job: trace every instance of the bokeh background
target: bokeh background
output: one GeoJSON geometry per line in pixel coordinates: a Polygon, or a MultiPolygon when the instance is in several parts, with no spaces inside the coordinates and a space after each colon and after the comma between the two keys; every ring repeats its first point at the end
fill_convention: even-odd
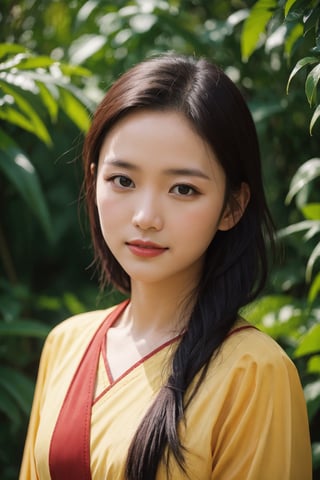
{"type": "Polygon", "coordinates": [[[167,51],[207,57],[219,64],[241,89],[254,116],[260,140],[267,197],[275,220],[282,249],[263,296],[245,310],[244,315],[275,338],[289,354],[299,370],[307,402],[313,448],[314,478],[320,478],[320,191],[319,117],[320,39],[319,32],[320,2],[301,0],[233,0],[226,2],[207,0],[142,0],[138,1],[58,0],[29,0],[19,1],[1,0],[0,13],[0,440],[0,480],[14,480],[18,474],[41,348],[48,330],[68,316],[87,310],[106,307],[119,300],[119,293],[112,291],[100,292],[92,261],[92,252],[81,192],[82,177],[81,158],[82,142],[95,107],[113,81],[128,68],[144,58],[167,51]]]}

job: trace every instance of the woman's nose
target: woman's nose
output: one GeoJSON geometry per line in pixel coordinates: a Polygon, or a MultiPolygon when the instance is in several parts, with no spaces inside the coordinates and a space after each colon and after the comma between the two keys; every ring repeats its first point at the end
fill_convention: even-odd
{"type": "Polygon", "coordinates": [[[161,230],[163,225],[163,220],[162,215],[160,211],[160,203],[159,199],[156,195],[146,194],[141,196],[134,207],[134,212],[132,220],[133,225],[138,228],[142,230],[147,230],[151,229],[156,230],[161,230]]]}

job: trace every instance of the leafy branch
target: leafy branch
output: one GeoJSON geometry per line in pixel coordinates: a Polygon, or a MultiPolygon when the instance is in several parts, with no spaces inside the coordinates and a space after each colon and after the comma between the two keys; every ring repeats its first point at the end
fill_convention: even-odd
{"type": "MultiPolygon", "coordinates": [[[[39,176],[31,160],[9,131],[9,125],[23,129],[31,133],[48,146],[52,145],[52,140],[46,124],[45,116],[47,115],[53,123],[57,121],[59,110],[63,111],[70,120],[81,130],[85,132],[88,128],[90,121],[89,114],[93,108],[88,99],[83,94],[80,88],[75,86],[74,77],[87,78],[91,73],[83,67],[70,65],[57,62],[49,57],[36,55],[21,45],[13,44],[0,44],[0,118],[1,122],[0,135],[0,171],[15,189],[22,199],[26,203],[40,223],[48,239],[52,238],[52,231],[49,211],[42,190],[39,176]]],[[[6,252],[2,252],[2,258],[6,252]]]]}
{"type": "Polygon", "coordinates": [[[257,0],[244,22],[241,38],[241,49],[243,61],[247,61],[256,49],[264,45],[268,52],[276,45],[283,42],[285,55],[289,61],[302,43],[307,44],[311,36],[313,45],[308,55],[298,60],[291,73],[287,85],[287,94],[292,80],[300,70],[310,67],[305,82],[305,93],[309,104],[314,110],[310,123],[309,130],[311,135],[314,126],[320,115],[320,106],[317,94],[317,88],[320,78],[320,30],[319,26],[320,8],[320,2],[313,0],[288,0],[284,2],[280,0],[257,0]],[[284,42],[273,41],[277,38],[282,38],[284,42]]]}

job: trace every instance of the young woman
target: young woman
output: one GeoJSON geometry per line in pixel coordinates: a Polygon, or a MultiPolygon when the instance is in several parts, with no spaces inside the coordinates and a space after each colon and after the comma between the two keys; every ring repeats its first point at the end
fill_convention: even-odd
{"type": "Polygon", "coordinates": [[[128,300],[106,311],[96,311],[71,318],[55,328],[47,339],[42,356],[20,479],[61,480],[180,480],[311,480],[310,444],[305,403],[297,372],[291,361],[274,341],[239,317],[239,309],[254,299],[263,287],[267,273],[266,241],[272,244],[272,226],[263,191],[257,135],[249,111],[239,91],[221,70],[206,61],[168,55],[143,62],[126,73],[112,86],[97,110],[84,146],[85,189],[96,259],[101,269],[102,284],[110,283],[128,295],[128,300]]]}

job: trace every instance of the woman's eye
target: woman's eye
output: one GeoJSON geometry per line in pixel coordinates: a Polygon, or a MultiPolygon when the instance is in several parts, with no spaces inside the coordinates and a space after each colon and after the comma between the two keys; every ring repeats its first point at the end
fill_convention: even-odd
{"type": "Polygon", "coordinates": [[[111,181],[117,186],[123,188],[131,188],[135,185],[134,184],[130,178],[126,176],[122,175],[117,175],[119,176],[115,176],[109,179],[111,181]]]}
{"type": "Polygon", "coordinates": [[[181,184],[174,186],[171,191],[176,194],[180,196],[189,196],[193,195],[197,193],[196,189],[186,184],[181,184]]]}

